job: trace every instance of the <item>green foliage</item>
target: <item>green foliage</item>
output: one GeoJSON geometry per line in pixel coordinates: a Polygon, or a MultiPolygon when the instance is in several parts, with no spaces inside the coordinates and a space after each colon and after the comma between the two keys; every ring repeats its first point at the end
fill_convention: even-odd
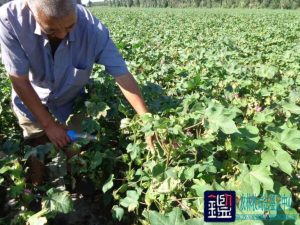
{"type": "MultiPolygon", "coordinates": [[[[249,193],[259,195],[266,192],[275,192],[275,184],[286,185],[277,174],[283,173],[296,180],[298,155],[299,108],[300,98],[298,67],[295,63],[299,58],[300,49],[294,43],[298,39],[294,25],[287,29],[284,21],[289,20],[299,25],[295,19],[299,16],[293,13],[277,12],[261,14],[254,11],[233,12],[185,10],[184,14],[178,10],[168,10],[162,11],[133,9],[128,11],[116,9],[116,14],[122,11],[124,16],[113,17],[104,10],[95,12],[108,26],[113,28],[111,33],[127,62],[133,74],[136,74],[144,96],[152,114],[130,118],[132,114],[123,107],[118,108],[126,117],[121,122],[120,127],[123,135],[128,136],[130,142],[123,153],[121,159],[127,166],[127,171],[115,173],[115,179],[126,177],[122,183],[114,182],[113,189],[115,218],[126,221],[127,212],[143,213],[148,223],[172,223],[169,214],[178,206],[185,214],[182,223],[191,218],[199,218],[203,212],[203,191],[208,190],[234,189],[240,195],[249,193]],[[148,150],[144,142],[144,137],[152,135],[158,140],[154,151],[148,150]],[[136,28],[131,31],[117,24],[125,23],[136,28]],[[178,28],[172,21],[178,21],[185,29],[178,28]]],[[[244,1],[249,6],[255,3],[244,1]]]]}
{"type": "Polygon", "coordinates": [[[43,199],[43,208],[47,209],[48,211],[55,212],[67,213],[73,210],[73,206],[71,198],[71,197],[67,191],[62,191],[55,189],[51,188],[46,192],[47,196],[43,199]]]}
{"type": "Polygon", "coordinates": [[[128,208],[128,212],[130,212],[134,210],[138,205],[139,193],[138,195],[137,191],[132,190],[128,190],[126,193],[126,197],[120,201],[120,203],[123,207],[128,208]]]}
{"type": "Polygon", "coordinates": [[[62,191],[57,189],[51,188],[46,192],[46,196],[42,199],[42,210],[36,213],[29,217],[27,221],[29,225],[40,225],[47,224],[48,221],[47,218],[51,218],[55,216],[58,213],[68,213],[72,211],[73,209],[73,203],[70,194],[66,191],[62,191]]]}
{"type": "Polygon", "coordinates": [[[197,219],[195,219],[185,220],[182,214],[182,211],[178,208],[174,208],[171,212],[165,215],[160,214],[154,211],[150,211],[148,214],[149,220],[151,225],[167,225],[171,224],[178,225],[187,225],[200,224],[198,225],[204,224],[203,220],[197,219]]]}
{"type": "Polygon", "coordinates": [[[5,140],[14,138],[16,139],[20,138],[20,130],[18,126],[13,113],[12,112],[10,101],[11,84],[9,79],[5,72],[3,67],[1,65],[0,67],[0,90],[1,88],[0,97],[0,122],[1,126],[0,135],[0,144],[1,144],[6,141],[5,140]]]}

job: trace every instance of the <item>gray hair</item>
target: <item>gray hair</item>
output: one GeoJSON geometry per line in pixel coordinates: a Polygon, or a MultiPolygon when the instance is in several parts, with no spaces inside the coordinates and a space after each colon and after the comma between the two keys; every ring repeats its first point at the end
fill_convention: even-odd
{"type": "Polygon", "coordinates": [[[39,11],[41,11],[47,16],[58,18],[64,17],[68,15],[72,10],[76,11],[77,7],[76,9],[77,1],[75,0],[28,0],[29,5],[36,15],[39,11]]]}

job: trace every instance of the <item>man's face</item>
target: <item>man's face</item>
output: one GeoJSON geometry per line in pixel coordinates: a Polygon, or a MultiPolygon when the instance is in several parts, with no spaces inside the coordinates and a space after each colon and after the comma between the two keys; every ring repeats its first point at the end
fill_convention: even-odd
{"type": "Polygon", "coordinates": [[[74,28],[77,18],[76,13],[75,11],[71,11],[67,16],[60,18],[48,17],[50,16],[45,15],[42,11],[38,11],[36,17],[35,15],[36,22],[40,25],[42,32],[46,34],[47,35],[49,39],[56,40],[61,40],[65,38],[70,31],[74,28]]]}

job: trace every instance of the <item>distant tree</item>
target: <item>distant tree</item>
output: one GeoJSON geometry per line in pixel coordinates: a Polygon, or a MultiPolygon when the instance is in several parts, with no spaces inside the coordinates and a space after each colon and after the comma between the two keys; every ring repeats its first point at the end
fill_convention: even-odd
{"type": "Polygon", "coordinates": [[[199,7],[201,2],[201,0],[194,0],[194,3],[196,7],[199,7]]]}
{"type": "Polygon", "coordinates": [[[134,5],[134,6],[139,7],[140,7],[140,0],[135,0],[134,5]]]}
{"type": "Polygon", "coordinates": [[[250,5],[250,0],[241,0],[238,5],[238,6],[243,8],[251,6],[250,5]]]}
{"type": "Polygon", "coordinates": [[[133,0],[128,0],[127,3],[127,7],[132,7],[133,5],[133,0]]]}
{"type": "Polygon", "coordinates": [[[249,0],[248,3],[249,4],[245,6],[248,7],[253,8],[257,8],[261,5],[260,4],[258,0],[249,0]]]}
{"type": "Polygon", "coordinates": [[[293,1],[293,9],[296,9],[300,7],[300,0],[297,0],[293,1]]]}
{"type": "Polygon", "coordinates": [[[261,6],[264,8],[266,8],[270,6],[270,4],[271,0],[263,0],[261,6]]]}
{"type": "Polygon", "coordinates": [[[221,8],[222,6],[223,1],[221,0],[215,0],[216,4],[217,3],[221,8]]]}
{"type": "Polygon", "coordinates": [[[169,6],[168,0],[165,0],[164,2],[164,6],[165,8],[169,6]]]}
{"type": "Polygon", "coordinates": [[[277,8],[280,8],[280,0],[271,0],[269,6],[271,8],[275,8],[273,9],[277,8]]]}
{"type": "Polygon", "coordinates": [[[293,4],[293,0],[281,0],[280,3],[280,8],[285,9],[291,9],[293,4]]]}

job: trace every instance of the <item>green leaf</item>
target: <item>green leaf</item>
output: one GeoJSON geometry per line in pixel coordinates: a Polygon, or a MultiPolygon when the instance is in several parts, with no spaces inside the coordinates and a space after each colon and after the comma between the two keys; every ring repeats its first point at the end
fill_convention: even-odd
{"type": "Polygon", "coordinates": [[[21,182],[18,184],[10,187],[10,195],[14,198],[15,198],[20,195],[23,191],[25,187],[25,182],[21,182]]]}
{"type": "Polygon", "coordinates": [[[108,110],[110,109],[108,105],[107,107],[107,104],[103,102],[96,102],[86,101],[85,103],[85,107],[86,105],[88,115],[92,116],[94,120],[95,119],[100,119],[102,117],[106,117],[107,113],[108,110]]]}
{"type": "Polygon", "coordinates": [[[293,172],[292,164],[293,160],[288,152],[287,152],[283,150],[278,150],[280,151],[276,151],[276,160],[278,164],[280,169],[286,173],[291,176],[292,170],[293,172]]]}
{"type": "Polygon", "coordinates": [[[254,121],[259,124],[264,123],[271,123],[274,119],[274,111],[270,109],[267,108],[263,110],[264,111],[258,112],[256,113],[253,118],[254,121]]]}
{"type": "Polygon", "coordinates": [[[153,177],[157,177],[158,176],[163,175],[163,174],[165,171],[165,164],[161,163],[158,163],[153,167],[152,172],[153,177]]]}
{"type": "Polygon", "coordinates": [[[300,131],[296,129],[292,128],[285,128],[282,133],[280,133],[278,137],[279,137],[279,141],[283,144],[285,144],[288,148],[292,150],[296,150],[300,149],[300,131]]]}
{"type": "Polygon", "coordinates": [[[91,159],[90,170],[94,170],[95,169],[102,164],[103,160],[104,154],[100,152],[96,152],[92,158],[91,159]]]}
{"type": "Polygon", "coordinates": [[[276,140],[268,138],[264,138],[264,144],[268,149],[277,150],[282,150],[282,147],[280,143],[276,140]]]}
{"type": "Polygon", "coordinates": [[[292,102],[284,102],[282,105],[282,107],[286,110],[292,112],[290,113],[298,114],[299,116],[300,112],[300,106],[299,106],[292,102]]]}
{"type": "Polygon", "coordinates": [[[128,118],[123,118],[121,121],[120,125],[120,129],[124,129],[130,126],[130,119],[128,118]]]}
{"type": "Polygon", "coordinates": [[[165,215],[159,213],[154,211],[149,211],[148,215],[150,222],[151,225],[185,225],[185,221],[183,215],[182,216],[182,211],[178,208],[173,208],[173,210],[169,213],[165,215]]]}
{"type": "Polygon", "coordinates": [[[253,170],[249,173],[250,177],[250,180],[254,182],[257,180],[261,183],[264,189],[265,190],[269,190],[274,192],[273,188],[274,184],[273,179],[270,177],[271,173],[269,167],[257,166],[253,166],[253,170]]]}
{"type": "Polygon", "coordinates": [[[195,166],[191,166],[193,167],[190,167],[184,170],[183,175],[183,179],[185,180],[189,180],[193,179],[195,175],[195,171],[196,167],[195,166]]]}
{"type": "Polygon", "coordinates": [[[227,134],[238,133],[238,130],[233,120],[231,120],[224,118],[225,119],[220,119],[220,127],[223,133],[227,134]]]}
{"type": "Polygon", "coordinates": [[[249,151],[254,150],[257,146],[258,143],[260,139],[259,133],[259,129],[255,126],[249,125],[247,125],[244,127],[239,128],[240,133],[238,134],[234,134],[232,138],[232,145],[237,148],[241,148],[249,151]]]}
{"type": "MultiPolygon", "coordinates": [[[[263,225],[265,224],[261,221],[253,220],[244,220],[240,221],[235,221],[234,223],[230,223],[228,224],[239,225],[263,225]]],[[[207,224],[207,225],[211,225],[209,224],[211,223],[207,224]]]]}
{"type": "Polygon", "coordinates": [[[2,150],[5,154],[10,155],[16,153],[18,150],[19,152],[20,147],[18,142],[17,144],[17,142],[8,140],[7,142],[6,140],[2,146],[2,150]]]}
{"type": "Polygon", "coordinates": [[[259,65],[261,66],[256,69],[256,74],[260,77],[264,78],[271,79],[275,76],[278,71],[278,70],[275,66],[265,65],[259,65]]]}
{"type": "Polygon", "coordinates": [[[192,218],[194,219],[190,219],[185,221],[185,225],[204,225],[204,223],[203,219],[197,218],[192,218]]]}
{"type": "Polygon", "coordinates": [[[28,221],[29,225],[42,225],[47,224],[47,220],[46,217],[38,217],[40,218],[36,218],[28,221]]]}
{"type": "Polygon", "coordinates": [[[66,191],[61,191],[57,189],[51,188],[46,192],[47,196],[45,198],[44,197],[42,202],[43,208],[47,209],[52,212],[56,212],[67,213],[71,212],[73,209],[73,203],[70,194],[66,191]]]}
{"type": "Polygon", "coordinates": [[[177,124],[174,126],[174,127],[169,129],[170,133],[172,133],[176,135],[180,134],[181,132],[182,134],[182,126],[181,126],[177,124]]]}
{"type": "Polygon", "coordinates": [[[47,219],[48,218],[44,217],[48,212],[48,210],[46,209],[42,209],[42,210],[36,213],[29,217],[26,224],[28,223],[28,225],[43,225],[47,223],[47,219]]]}
{"type": "Polygon", "coordinates": [[[2,174],[6,173],[6,172],[11,170],[11,167],[9,166],[2,166],[0,170],[0,174],[2,174]]]}
{"type": "Polygon", "coordinates": [[[289,153],[281,149],[282,150],[278,150],[274,151],[270,149],[267,149],[269,150],[263,152],[261,158],[262,156],[262,163],[260,163],[266,166],[272,165],[270,166],[276,167],[278,166],[281,170],[291,176],[293,169],[291,164],[293,161],[289,153]]]}
{"type": "Polygon", "coordinates": [[[83,130],[90,134],[95,132],[99,132],[101,128],[99,122],[90,118],[86,118],[86,119],[82,121],[82,126],[83,130]]]}
{"type": "Polygon", "coordinates": [[[120,204],[124,207],[128,208],[129,213],[130,212],[134,210],[138,205],[139,203],[138,204],[139,195],[137,191],[133,190],[128,190],[126,193],[127,196],[123,199],[120,200],[120,204]]]}
{"type": "Polygon", "coordinates": [[[276,157],[275,158],[275,153],[274,151],[269,149],[270,150],[264,151],[261,155],[262,160],[261,164],[265,166],[270,166],[270,165],[274,167],[278,166],[276,162],[277,161],[274,161],[276,157]]]}
{"type": "Polygon", "coordinates": [[[149,211],[148,214],[149,219],[150,223],[150,225],[168,225],[170,224],[168,218],[161,214],[155,211],[149,211]]]}
{"type": "Polygon", "coordinates": [[[198,139],[194,139],[192,142],[194,145],[199,146],[207,144],[214,141],[216,139],[216,135],[211,133],[209,133],[207,134],[197,138],[198,139]]]}
{"type": "Polygon", "coordinates": [[[196,193],[198,197],[202,197],[204,196],[204,192],[208,190],[213,190],[213,187],[209,184],[207,184],[203,179],[197,180],[195,179],[193,180],[195,184],[191,187],[196,193]]]}
{"type": "Polygon", "coordinates": [[[111,174],[110,176],[105,183],[102,188],[103,193],[105,193],[113,187],[113,184],[114,174],[111,174]]]}
{"type": "Polygon", "coordinates": [[[32,155],[36,155],[39,160],[44,161],[46,155],[55,149],[53,144],[49,143],[48,143],[44,145],[40,145],[33,148],[27,148],[26,153],[24,157],[25,161],[26,160],[32,155]]]}
{"type": "Polygon", "coordinates": [[[123,217],[124,213],[124,209],[123,208],[116,205],[114,205],[112,209],[112,212],[113,218],[118,219],[116,220],[121,221],[123,217]]]}
{"type": "Polygon", "coordinates": [[[270,168],[263,165],[257,166],[253,166],[251,171],[250,172],[246,164],[240,164],[239,167],[241,171],[241,173],[238,178],[238,180],[240,183],[239,189],[245,194],[252,193],[259,196],[261,187],[262,186],[264,190],[267,190],[274,191],[273,188],[274,185],[273,180],[270,176],[271,175],[270,170],[270,168]]]}
{"type": "Polygon", "coordinates": [[[137,158],[140,153],[141,149],[140,149],[139,145],[131,143],[127,146],[127,148],[126,149],[129,154],[130,154],[131,160],[133,160],[137,158]]]}
{"type": "Polygon", "coordinates": [[[211,102],[205,112],[205,116],[207,117],[209,124],[209,128],[215,132],[217,132],[219,128],[223,131],[222,132],[226,134],[239,133],[239,132],[233,120],[231,119],[235,116],[235,112],[231,112],[227,110],[219,103],[215,102],[211,102]]]}
{"type": "Polygon", "coordinates": [[[46,168],[47,166],[48,173],[51,178],[65,177],[63,176],[67,175],[67,162],[66,155],[61,151],[56,151],[56,153],[51,160],[51,162],[47,163],[46,168]]]}
{"type": "Polygon", "coordinates": [[[156,191],[159,193],[169,193],[173,191],[173,190],[177,188],[177,187],[180,182],[180,180],[176,179],[175,179],[172,177],[167,177],[169,178],[165,179],[157,189],[156,191]]]}

